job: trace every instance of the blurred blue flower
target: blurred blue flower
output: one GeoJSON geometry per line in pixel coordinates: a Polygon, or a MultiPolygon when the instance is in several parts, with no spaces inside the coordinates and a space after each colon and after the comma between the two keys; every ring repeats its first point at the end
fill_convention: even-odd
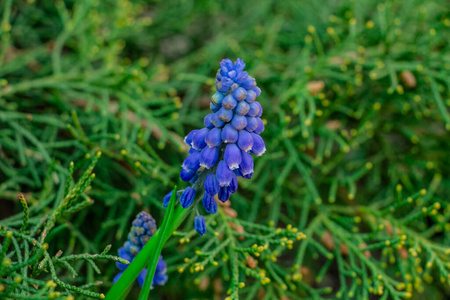
{"type": "MultiPolygon", "coordinates": [[[[119,248],[118,252],[118,256],[129,261],[131,263],[140,251],[153,235],[157,229],[156,223],[152,216],[148,213],[143,211],[138,214],[136,218],[132,223],[131,229],[128,235],[128,238],[123,247],[119,248]]],[[[154,285],[164,285],[168,279],[167,273],[166,275],[167,265],[160,255],[157,265],[155,274],[152,283],[152,289],[154,285]]],[[[116,262],[116,266],[120,271],[113,279],[114,284],[121,277],[128,265],[116,262]]],[[[143,268],[137,279],[140,286],[142,287],[146,276],[147,270],[143,268]]],[[[166,195],[165,200],[167,196],[169,200],[172,192],[166,195]]]]}

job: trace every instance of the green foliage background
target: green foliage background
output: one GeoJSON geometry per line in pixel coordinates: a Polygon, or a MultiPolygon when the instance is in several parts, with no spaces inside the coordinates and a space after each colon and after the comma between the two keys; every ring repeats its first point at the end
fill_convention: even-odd
{"type": "Polygon", "coordinates": [[[214,76],[221,58],[242,58],[262,89],[261,102],[264,107],[266,154],[255,160],[255,174],[250,181],[240,182],[239,192],[230,199],[237,218],[227,209],[207,218],[211,229],[204,238],[194,235],[191,217],[162,250],[169,265],[169,283],[150,292],[153,299],[222,299],[230,286],[230,298],[255,299],[424,299],[445,299],[449,297],[450,245],[450,113],[450,9],[446,1],[293,1],[185,1],[39,1],[3,0],[0,4],[0,212],[1,238],[0,297],[15,299],[65,298],[71,293],[77,299],[106,292],[116,271],[113,258],[104,253],[97,265],[90,256],[72,258],[70,267],[54,257],[60,249],[66,255],[101,252],[110,243],[114,254],[126,238],[132,218],[141,210],[148,209],[160,225],[163,216],[162,197],[177,184],[180,166],[187,152],[182,138],[192,129],[202,127],[214,86],[214,76]],[[29,227],[21,230],[24,214],[17,193],[22,192],[29,205],[29,227]],[[290,245],[291,225],[307,237],[290,245]],[[269,245],[259,256],[251,245],[269,245]],[[248,255],[259,261],[256,269],[248,266],[248,255]],[[22,261],[23,266],[14,272],[6,271],[22,261]],[[37,259],[26,261],[26,251],[37,259]],[[54,274],[50,270],[53,264],[58,267],[54,274]]]}

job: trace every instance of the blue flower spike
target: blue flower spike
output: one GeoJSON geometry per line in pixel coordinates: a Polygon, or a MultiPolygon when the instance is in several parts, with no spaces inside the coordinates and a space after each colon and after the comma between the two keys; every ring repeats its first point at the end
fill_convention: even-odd
{"type": "MultiPolygon", "coordinates": [[[[217,212],[217,199],[225,203],[238,188],[238,176],[250,180],[254,171],[254,164],[252,155],[257,156],[263,155],[266,150],[264,141],[260,135],[265,129],[264,123],[261,118],[264,109],[257,100],[262,91],[256,86],[256,80],[245,71],[245,63],[239,58],[234,62],[227,58],[220,62],[220,69],[216,72],[215,85],[217,92],[212,95],[210,106],[212,112],[204,117],[204,128],[193,130],[185,138],[185,143],[191,147],[188,157],[184,160],[180,174],[181,180],[192,183],[191,187],[186,188],[179,198],[179,202],[183,208],[187,208],[198,203],[194,199],[197,193],[201,197],[200,188],[204,192],[202,203],[206,212],[212,214],[217,212]]],[[[206,226],[203,216],[196,216],[195,221],[195,229],[201,235],[206,234],[206,226]]],[[[164,197],[163,206],[167,207],[171,193],[164,197]]]]}
{"type": "MultiPolygon", "coordinates": [[[[132,222],[132,226],[128,236],[128,238],[123,247],[119,248],[118,253],[119,257],[127,260],[131,263],[144,246],[155,233],[157,229],[156,222],[150,214],[142,210],[137,216],[136,219],[132,222]]],[[[152,286],[157,285],[163,285],[167,282],[168,278],[166,273],[167,269],[167,264],[160,255],[157,265],[155,274],[153,279],[152,286]]],[[[114,284],[121,277],[128,265],[116,262],[116,266],[120,271],[113,279],[114,284]]],[[[144,282],[147,271],[145,267],[139,275],[137,279],[140,286],[142,287],[144,282]]],[[[170,198],[172,191],[163,199],[165,200],[167,196],[170,198]]]]}

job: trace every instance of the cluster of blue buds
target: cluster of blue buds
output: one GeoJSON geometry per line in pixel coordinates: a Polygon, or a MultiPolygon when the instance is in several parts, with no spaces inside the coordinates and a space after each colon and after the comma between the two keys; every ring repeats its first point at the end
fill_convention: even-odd
{"type": "MultiPolygon", "coordinates": [[[[132,222],[132,226],[127,239],[123,246],[118,251],[119,257],[128,260],[130,263],[136,256],[157,230],[156,222],[149,213],[142,211],[137,215],[136,219],[132,222]]],[[[153,280],[152,285],[164,285],[168,279],[166,272],[167,264],[160,255],[157,265],[155,274],[153,280]]],[[[116,262],[116,265],[120,271],[113,279],[114,284],[119,279],[128,265],[116,262]]],[[[137,278],[140,286],[142,287],[148,270],[144,268],[137,278]]]]}
{"type": "MultiPolygon", "coordinates": [[[[217,73],[215,84],[217,92],[212,96],[210,106],[213,113],[207,115],[204,119],[204,128],[192,131],[185,137],[185,143],[190,146],[189,155],[183,162],[180,176],[182,180],[190,182],[194,185],[180,192],[179,200],[182,207],[187,208],[193,204],[197,191],[203,186],[204,190],[203,205],[207,213],[212,214],[217,212],[216,196],[220,201],[224,202],[228,200],[231,194],[236,193],[238,186],[238,176],[248,179],[252,177],[254,164],[252,155],[261,156],[266,150],[264,142],[260,135],[264,130],[264,124],[261,118],[263,110],[256,98],[261,94],[261,90],[256,86],[256,81],[244,71],[245,64],[241,58],[234,63],[229,59],[224,59],[220,64],[220,68],[217,73]]],[[[203,216],[196,216],[195,221],[195,228],[199,234],[203,235],[207,231],[203,216]]],[[[168,193],[164,199],[163,205],[167,206],[172,193],[168,193]]]]}

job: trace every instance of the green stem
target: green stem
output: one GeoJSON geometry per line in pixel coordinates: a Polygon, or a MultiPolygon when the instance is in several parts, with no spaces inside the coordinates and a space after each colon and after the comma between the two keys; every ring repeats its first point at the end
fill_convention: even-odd
{"type": "Polygon", "coordinates": [[[153,256],[148,258],[150,262],[148,267],[146,277],[138,299],[140,300],[144,300],[148,299],[149,293],[152,285],[154,274],[155,274],[157,265],[162,249],[164,243],[163,238],[167,230],[169,224],[171,220],[172,213],[174,209],[176,201],[177,188],[175,187],[172,193],[169,203],[169,207],[167,212],[164,218],[163,223],[160,229],[161,231],[161,237],[157,241],[156,245],[156,249],[153,253],[152,252],[153,256]]]}

